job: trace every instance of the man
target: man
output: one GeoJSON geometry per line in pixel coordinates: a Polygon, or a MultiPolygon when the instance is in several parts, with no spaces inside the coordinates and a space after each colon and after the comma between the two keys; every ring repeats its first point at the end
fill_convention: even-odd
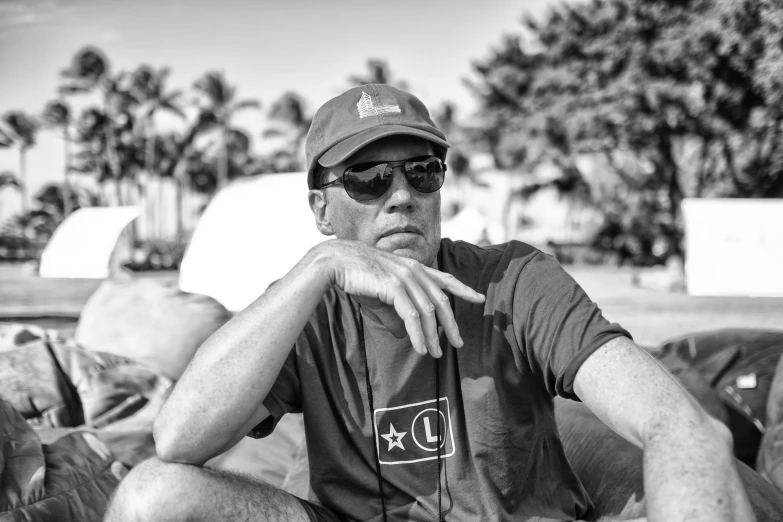
{"type": "Polygon", "coordinates": [[[592,517],[592,504],[564,456],[553,414],[553,395],[582,400],[615,431],[644,450],[648,520],[753,520],[753,516],[731,455],[731,437],[723,426],[709,417],[654,360],[633,344],[625,330],[603,318],[598,308],[552,258],[518,241],[485,249],[440,238],[440,190],[445,174],[446,141],[417,97],[385,85],[364,85],[330,100],[316,113],[306,143],[310,205],[320,232],[337,237],[312,249],[294,268],[202,346],[160,413],[154,429],[158,457],[134,469],[119,488],[108,519],[271,520],[572,520],[592,517]],[[207,460],[227,450],[248,433],[266,436],[285,412],[303,411],[310,460],[311,494],[308,502],[250,479],[201,467],[207,460]]]}

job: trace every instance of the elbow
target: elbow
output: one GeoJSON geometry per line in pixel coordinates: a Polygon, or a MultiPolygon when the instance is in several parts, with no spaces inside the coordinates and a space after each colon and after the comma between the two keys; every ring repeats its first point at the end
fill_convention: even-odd
{"type": "Polygon", "coordinates": [[[720,442],[729,452],[733,453],[733,437],[729,428],[722,422],[704,412],[708,426],[707,428],[712,432],[714,439],[720,442]]]}
{"type": "Polygon", "coordinates": [[[177,435],[176,430],[163,426],[159,416],[153,426],[153,434],[155,453],[160,460],[165,462],[195,465],[203,465],[196,456],[191,454],[184,443],[183,437],[177,435]]]}
{"type": "Polygon", "coordinates": [[[182,455],[179,454],[178,448],[166,439],[159,438],[157,435],[153,435],[155,444],[155,452],[159,459],[165,462],[174,463],[182,462],[182,455]]]}
{"type": "Polygon", "coordinates": [[[161,426],[158,418],[153,425],[153,436],[155,451],[159,459],[166,462],[178,462],[178,449],[175,437],[171,435],[170,431],[161,426]]]}

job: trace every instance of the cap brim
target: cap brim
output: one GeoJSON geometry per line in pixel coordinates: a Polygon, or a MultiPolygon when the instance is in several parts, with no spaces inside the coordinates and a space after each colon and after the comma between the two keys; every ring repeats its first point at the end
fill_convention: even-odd
{"type": "Polygon", "coordinates": [[[332,167],[341,163],[367,145],[373,142],[386,137],[397,135],[409,135],[421,138],[446,148],[450,146],[447,141],[432,133],[424,130],[401,125],[384,125],[371,128],[350,137],[337,144],[327,151],[318,159],[318,163],[327,168],[332,167]]]}

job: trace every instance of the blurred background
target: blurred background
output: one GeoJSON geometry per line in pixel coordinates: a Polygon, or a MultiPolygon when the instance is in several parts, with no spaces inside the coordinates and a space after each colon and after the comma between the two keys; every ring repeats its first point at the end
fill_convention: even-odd
{"type": "MultiPolygon", "coordinates": [[[[691,282],[691,295],[765,296],[773,299],[694,302],[694,307],[745,307],[766,326],[779,326],[781,285],[775,263],[783,260],[782,210],[783,128],[783,7],[776,1],[658,0],[427,2],[313,2],[194,1],[0,0],[0,265],[6,290],[26,277],[20,300],[54,299],[31,289],[45,248],[60,223],[80,207],[133,207],[139,214],[123,232],[112,261],[120,268],[147,275],[159,272],[174,279],[202,216],[219,191],[244,179],[257,180],[303,170],[303,143],[314,109],[351,86],[382,81],[411,91],[423,100],[453,145],[448,157],[449,176],[443,191],[444,236],[485,245],[519,238],[557,256],[598,297],[613,298],[639,288],[684,295],[688,290],[687,262],[700,263],[691,282]],[[712,282],[736,278],[738,273],[763,273],[762,282],[730,289],[710,288],[712,282]],[[732,275],[714,268],[728,250],[746,252],[732,275]],[[692,206],[693,233],[687,237],[685,209],[691,200],[720,202],[717,207],[692,206]],[[687,254],[689,240],[702,240],[702,245],[687,254]],[[696,292],[696,276],[706,279],[706,288],[696,292]],[[729,201],[753,202],[738,211],[729,201]]],[[[221,226],[244,233],[244,243],[260,239],[270,222],[232,222],[229,215],[221,226]]],[[[278,199],[305,202],[302,186],[278,199]]],[[[89,224],[71,234],[92,235],[89,224]]],[[[226,259],[225,271],[232,271],[231,245],[226,259]]]]}
{"type": "MultiPolygon", "coordinates": [[[[783,520],[783,486],[783,4],[778,0],[395,0],[391,2],[222,0],[0,0],[0,408],[7,400],[49,445],[46,429],[92,430],[128,468],[153,454],[151,424],[166,393],[203,341],[289,269],[321,237],[307,205],[303,144],[314,111],[331,98],[361,83],[389,83],[418,95],[451,143],[446,181],[442,189],[442,235],[484,246],[518,239],[553,254],[601,308],[605,317],[622,325],[732,432],[735,455],[764,475],[772,507],[759,520],[783,520]]],[[[105,503],[75,500],[71,518],[59,513],[19,515],[31,520],[100,520],[105,503]],[[94,506],[93,518],[76,512],[94,506]]],[[[222,464],[258,473],[260,460],[276,453],[246,445],[222,464]]],[[[301,418],[269,446],[299,456],[304,439],[301,418]]],[[[30,476],[18,476],[0,484],[32,484],[30,476]]],[[[49,492],[79,490],[53,482],[49,492]]]]}

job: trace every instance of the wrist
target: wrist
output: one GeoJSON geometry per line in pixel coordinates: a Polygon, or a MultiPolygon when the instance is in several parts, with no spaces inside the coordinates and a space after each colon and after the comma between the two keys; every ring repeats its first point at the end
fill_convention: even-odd
{"type": "Polygon", "coordinates": [[[324,292],[334,285],[335,279],[336,258],[330,244],[336,240],[329,240],[321,243],[310,249],[305,257],[306,269],[311,275],[315,277],[317,285],[323,287],[324,292]]]}

